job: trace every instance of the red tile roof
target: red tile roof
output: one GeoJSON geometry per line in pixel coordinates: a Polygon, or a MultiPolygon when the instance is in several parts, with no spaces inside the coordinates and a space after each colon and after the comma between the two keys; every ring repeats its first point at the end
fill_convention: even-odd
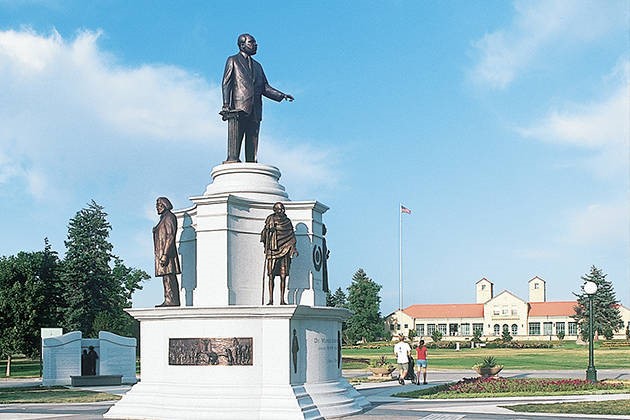
{"type": "Polygon", "coordinates": [[[412,318],[482,318],[484,315],[484,304],[418,304],[410,306],[402,311],[412,318]]]}
{"type": "Polygon", "coordinates": [[[575,314],[574,307],[578,305],[576,301],[558,301],[556,302],[530,302],[529,317],[544,316],[570,316],[575,314]]]}

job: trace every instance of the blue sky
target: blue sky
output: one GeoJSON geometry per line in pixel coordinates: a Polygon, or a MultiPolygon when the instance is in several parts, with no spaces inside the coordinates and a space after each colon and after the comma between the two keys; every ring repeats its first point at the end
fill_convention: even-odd
{"type": "MultiPolygon", "coordinates": [[[[383,315],[398,307],[399,203],[414,211],[403,219],[404,304],[474,302],[474,282],[485,277],[494,282],[496,294],[505,288],[527,300],[527,281],[537,275],[546,280],[549,300],[570,300],[592,264],[606,272],[623,304],[630,305],[630,68],[629,7],[625,1],[423,1],[301,1],[231,2],[183,1],[0,1],[0,255],[42,249],[45,236],[63,256],[68,219],[93,199],[108,211],[114,252],[128,264],[152,272],[151,228],[157,221],[153,204],[157,196],[167,195],[177,209],[190,206],[189,197],[201,194],[210,180],[210,170],[226,158],[226,127],[218,115],[221,103],[219,85],[226,56],[236,53],[236,36],[247,31],[259,40],[258,58],[273,86],[296,96],[294,103],[266,101],[258,161],[277,166],[292,200],[318,200],[332,208],[325,214],[330,252],[330,287],[347,287],[359,267],[381,285],[383,315]]],[[[152,306],[161,301],[161,280],[152,279],[134,296],[134,306],[152,306]]]]}

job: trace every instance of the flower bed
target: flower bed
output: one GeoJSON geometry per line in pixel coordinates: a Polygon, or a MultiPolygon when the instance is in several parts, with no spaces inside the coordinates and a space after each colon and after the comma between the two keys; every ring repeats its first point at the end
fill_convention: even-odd
{"type": "Polygon", "coordinates": [[[626,392],[630,389],[630,383],[621,381],[602,381],[593,383],[585,380],[577,379],[518,378],[478,378],[467,378],[455,383],[440,385],[426,389],[403,393],[395,394],[395,396],[416,398],[420,397],[427,398],[462,398],[516,396],[551,395],[570,395],[605,392],[619,393],[626,392]]]}
{"type": "Polygon", "coordinates": [[[471,393],[515,393],[524,392],[528,393],[544,391],[549,392],[583,391],[590,390],[600,390],[623,389],[624,385],[619,382],[613,382],[603,381],[594,383],[580,379],[558,379],[536,378],[517,378],[513,379],[501,378],[475,378],[471,379],[465,379],[449,386],[448,392],[464,394],[471,393]]]}

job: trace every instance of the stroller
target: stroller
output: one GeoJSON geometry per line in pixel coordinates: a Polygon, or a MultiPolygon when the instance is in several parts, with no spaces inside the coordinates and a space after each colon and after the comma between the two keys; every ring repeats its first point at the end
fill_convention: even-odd
{"type": "Polygon", "coordinates": [[[417,376],[415,373],[415,367],[414,358],[410,355],[409,354],[408,362],[407,371],[406,375],[404,379],[407,380],[411,380],[412,384],[417,384],[417,376]]]}

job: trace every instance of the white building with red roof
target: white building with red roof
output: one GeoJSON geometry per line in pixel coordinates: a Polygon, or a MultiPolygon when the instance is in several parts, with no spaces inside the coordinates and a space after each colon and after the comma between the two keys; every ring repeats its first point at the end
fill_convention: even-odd
{"type": "MultiPolygon", "coordinates": [[[[410,330],[415,330],[418,337],[430,338],[435,330],[441,331],[444,340],[462,341],[471,339],[475,330],[481,330],[484,338],[492,339],[501,337],[504,331],[508,331],[515,340],[556,340],[560,334],[567,339],[578,339],[578,325],[573,318],[578,301],[546,301],[546,282],[537,276],[528,281],[529,295],[528,301],[523,300],[509,291],[505,290],[495,296],[493,290],[493,283],[484,277],[475,284],[476,296],[476,303],[454,304],[417,304],[394,312],[385,318],[387,326],[392,335],[403,334],[408,337],[410,330]]],[[[630,309],[619,305],[625,327],[615,333],[615,338],[625,338],[625,328],[630,328],[630,309]]]]}

